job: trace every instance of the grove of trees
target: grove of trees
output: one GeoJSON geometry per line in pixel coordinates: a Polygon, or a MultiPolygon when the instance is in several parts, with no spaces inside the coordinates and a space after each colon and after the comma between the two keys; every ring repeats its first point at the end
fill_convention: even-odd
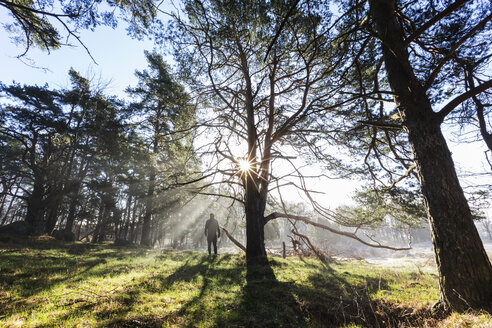
{"type": "MultiPolygon", "coordinates": [[[[492,3],[482,0],[403,0],[311,1],[287,0],[255,1],[183,0],[172,12],[164,12],[156,2],[147,1],[107,3],[122,10],[133,36],[152,35],[158,45],[174,56],[174,66],[165,63],[162,54],[146,52],[149,69],[137,71],[138,85],[127,87],[127,101],[106,95],[102,86],[97,86],[73,70],[69,72],[72,86],[65,91],[42,86],[1,85],[0,140],[2,167],[0,205],[1,224],[22,220],[33,234],[49,234],[61,226],[69,240],[77,226],[96,243],[111,234],[116,239],[153,246],[171,233],[176,241],[185,237],[177,232],[180,211],[199,197],[221,197],[229,201],[231,211],[240,204],[245,220],[246,258],[248,265],[269,265],[265,245],[266,227],[282,217],[293,226],[292,234],[305,239],[296,227],[299,221],[376,248],[396,248],[360,234],[364,228],[383,224],[390,217],[409,227],[419,227],[423,216],[428,218],[439,276],[440,297],[435,310],[491,309],[492,303],[492,267],[474,223],[475,211],[470,204],[478,188],[465,195],[442,129],[471,131],[486,144],[486,158],[491,158],[490,105],[492,44],[491,37],[492,3]],[[351,178],[365,181],[357,196],[357,207],[332,210],[322,204],[308,181],[324,177],[351,178]],[[302,194],[310,209],[302,213],[288,205],[283,196],[294,189],[302,194]],[[312,175],[309,165],[319,166],[323,172],[312,175]],[[166,22],[158,21],[158,13],[166,14],[166,22]]],[[[9,10],[14,20],[12,32],[23,32],[26,51],[33,44],[50,51],[61,45],[59,35],[50,20],[61,21],[67,33],[77,39],[77,29],[116,24],[116,18],[86,1],[62,3],[58,12],[51,3],[0,1],[1,5],[9,10]]]]}

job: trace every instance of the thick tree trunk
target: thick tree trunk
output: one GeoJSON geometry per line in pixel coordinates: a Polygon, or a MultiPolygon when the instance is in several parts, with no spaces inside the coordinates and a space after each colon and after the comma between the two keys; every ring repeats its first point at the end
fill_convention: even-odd
{"type": "Polygon", "coordinates": [[[248,179],[246,190],[245,212],[246,216],[246,259],[248,264],[267,264],[266,251],[264,241],[264,220],[263,213],[261,210],[261,206],[260,196],[252,179],[248,179]]]}
{"type": "Polygon", "coordinates": [[[436,260],[438,266],[441,297],[439,305],[446,309],[465,310],[469,308],[486,308],[492,306],[492,268],[474,223],[467,201],[459,184],[451,156],[440,130],[439,126],[426,126],[419,125],[409,130],[409,138],[416,158],[419,171],[419,177],[425,201],[429,219],[436,260]]]}
{"type": "Polygon", "coordinates": [[[81,185],[81,181],[76,181],[71,187],[70,194],[69,213],[68,211],[67,221],[65,227],[65,231],[72,231],[75,218],[78,200],[79,193],[81,185]]]}
{"type": "Polygon", "coordinates": [[[239,58],[241,62],[241,68],[245,81],[246,86],[245,95],[245,104],[247,129],[248,151],[248,160],[252,165],[252,172],[247,172],[243,179],[243,185],[245,189],[245,195],[246,233],[246,259],[248,265],[255,264],[268,265],[264,241],[264,210],[260,193],[260,181],[257,170],[257,143],[258,137],[255,122],[255,113],[253,97],[253,91],[247,56],[243,50],[241,43],[237,41],[237,45],[239,52],[239,58]]]}
{"type": "Polygon", "coordinates": [[[370,0],[372,13],[381,40],[386,69],[391,87],[396,94],[395,99],[413,151],[430,224],[436,260],[439,273],[440,299],[436,306],[445,310],[452,309],[460,311],[472,308],[478,309],[482,308],[490,309],[492,300],[492,268],[474,224],[468,204],[458,180],[452,158],[440,129],[440,121],[432,110],[431,105],[425,91],[415,76],[411,67],[396,13],[394,0],[370,0]]]}
{"type": "Polygon", "coordinates": [[[35,235],[41,235],[44,230],[44,214],[45,214],[43,198],[44,197],[45,181],[44,174],[38,173],[34,175],[35,181],[34,179],[33,189],[30,196],[28,197],[27,206],[27,211],[25,221],[33,227],[35,235]]]}
{"type": "Polygon", "coordinates": [[[59,208],[61,204],[63,199],[63,195],[59,192],[57,191],[53,191],[53,194],[48,199],[46,220],[45,224],[44,233],[48,234],[52,234],[51,233],[55,227],[58,220],[58,218],[59,208]]]}
{"type": "Polygon", "coordinates": [[[152,242],[151,241],[151,219],[153,207],[153,202],[156,176],[155,173],[151,173],[149,180],[149,185],[147,194],[145,214],[143,218],[142,233],[141,240],[140,244],[146,246],[151,246],[152,242]]]}

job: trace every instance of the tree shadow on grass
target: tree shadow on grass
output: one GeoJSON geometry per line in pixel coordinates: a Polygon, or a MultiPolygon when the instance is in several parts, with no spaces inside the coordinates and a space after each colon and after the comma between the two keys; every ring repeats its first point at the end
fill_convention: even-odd
{"type": "MultiPolygon", "coordinates": [[[[104,295],[101,299],[89,298],[85,299],[78,294],[71,300],[72,304],[62,304],[68,311],[53,318],[46,326],[57,326],[74,318],[83,318],[91,313],[100,327],[160,327],[164,325],[186,327],[202,325],[218,327],[334,327],[356,325],[364,327],[399,327],[432,326],[438,321],[430,316],[430,309],[422,308],[416,309],[381,299],[372,299],[370,295],[379,289],[390,290],[390,285],[385,278],[335,271],[327,264],[323,266],[311,260],[302,261],[297,264],[287,261],[271,259],[269,266],[246,266],[243,258],[231,255],[223,255],[213,258],[194,252],[176,252],[168,251],[156,259],[163,262],[163,269],[136,280],[114,294],[104,295]],[[161,311],[141,311],[135,309],[141,308],[147,294],[170,299],[171,310],[165,308],[169,305],[163,300],[161,311]],[[175,269],[164,268],[168,260],[180,265],[175,269]],[[294,273],[285,274],[289,270],[294,273]]],[[[32,294],[60,283],[52,274],[61,273],[68,266],[75,265],[72,258],[67,259],[56,253],[49,253],[38,266],[35,262],[39,255],[37,252],[18,254],[14,252],[1,255],[11,263],[4,271],[0,271],[0,282],[18,284],[17,289],[26,289],[30,284],[32,294]],[[28,277],[30,273],[38,277],[50,278],[47,282],[37,285],[28,277]],[[27,275],[16,277],[15,265],[23,267],[20,273],[27,275]],[[33,266],[25,264],[33,262],[33,266]]],[[[112,261],[111,265],[95,267],[107,260],[143,254],[149,250],[130,250],[123,248],[88,248],[76,246],[62,246],[60,250],[79,255],[79,268],[73,281],[83,280],[93,276],[116,275],[126,272],[128,267],[118,261],[112,261]]],[[[2,309],[0,313],[12,313],[20,309],[25,312],[39,307],[39,304],[22,304],[0,299],[0,307],[8,305],[9,309],[2,309]]]]}
{"type": "MultiPolygon", "coordinates": [[[[116,274],[129,271],[125,264],[118,264],[118,260],[110,265],[103,265],[113,258],[122,259],[129,256],[137,256],[146,250],[113,247],[76,243],[68,243],[42,239],[40,240],[24,240],[23,243],[7,244],[0,244],[0,317],[5,317],[26,312],[34,311],[39,308],[39,302],[33,302],[31,298],[47,290],[54,288],[59,284],[76,283],[90,278],[116,274]]],[[[83,308],[90,308],[92,304],[86,302],[78,304],[83,308]]]]}
{"type": "Polygon", "coordinates": [[[319,266],[318,272],[311,273],[303,283],[290,282],[289,288],[301,305],[301,310],[310,322],[309,326],[320,327],[343,327],[348,326],[397,328],[404,327],[434,327],[441,318],[432,317],[430,306],[414,308],[384,299],[374,299],[371,294],[381,290],[391,291],[390,283],[385,277],[374,277],[346,272],[339,272],[331,269],[327,266],[319,266]]]}
{"type": "Polygon", "coordinates": [[[143,254],[138,250],[116,249],[109,249],[109,252],[94,253],[98,246],[78,244],[64,244],[60,247],[54,248],[52,242],[50,248],[42,244],[36,248],[22,249],[24,248],[17,248],[0,253],[0,258],[3,263],[0,267],[0,287],[4,286],[9,289],[14,290],[22,297],[29,297],[54,287],[59,284],[69,280],[76,282],[92,277],[96,277],[103,276],[107,274],[115,274],[125,271],[125,265],[114,265],[97,270],[94,268],[101,264],[106,264],[108,260],[116,258],[121,259],[128,256],[138,256],[143,254]],[[59,252],[47,256],[46,253],[39,252],[47,249],[54,250],[59,252]],[[73,257],[74,252],[79,255],[73,257]],[[70,256],[63,255],[68,253],[70,256]]]}
{"type": "Polygon", "coordinates": [[[372,300],[369,292],[379,289],[391,289],[387,279],[336,272],[327,265],[322,266],[307,262],[301,264],[311,268],[310,274],[299,281],[280,281],[276,278],[273,268],[293,265],[271,260],[269,266],[249,266],[245,268],[244,261],[231,260],[232,256],[224,256],[216,259],[197,256],[188,260],[169,275],[158,275],[150,278],[159,284],[147,284],[143,282],[124,292],[126,299],[120,299],[125,308],[102,314],[108,318],[115,318],[101,323],[100,327],[159,327],[166,325],[185,327],[195,327],[207,321],[207,325],[217,327],[335,327],[346,326],[379,327],[406,327],[423,326],[430,322],[430,313],[425,309],[414,309],[382,300],[372,300]],[[129,312],[142,293],[160,293],[181,288],[187,288],[187,284],[198,286],[193,297],[187,299],[180,308],[163,315],[139,315],[132,317],[124,317],[125,312],[129,312]],[[232,286],[241,286],[239,293],[234,297],[222,297],[219,295],[232,286]],[[359,283],[349,283],[348,277],[358,279],[359,283]]]}
{"type": "Polygon", "coordinates": [[[173,272],[166,276],[160,274],[148,278],[155,284],[148,284],[142,282],[124,292],[126,298],[119,300],[127,305],[127,312],[131,312],[131,307],[135,304],[140,295],[147,293],[154,293],[159,294],[168,293],[170,299],[175,289],[186,289],[192,286],[200,286],[196,291],[190,291],[195,295],[185,301],[176,309],[162,316],[155,315],[137,316],[123,318],[119,317],[102,324],[101,327],[160,327],[165,324],[174,326],[193,327],[203,321],[220,321],[229,303],[235,303],[235,297],[228,297],[230,287],[240,285],[244,279],[244,267],[231,265],[232,256],[228,254],[216,258],[200,255],[195,257],[190,258],[173,272]]]}
{"type": "MultiPolygon", "coordinates": [[[[158,293],[175,290],[177,288],[186,288],[188,283],[199,286],[192,297],[185,301],[179,308],[163,316],[151,315],[143,315],[123,318],[119,317],[101,324],[100,327],[159,327],[166,325],[184,327],[194,327],[200,325],[219,327],[309,327],[298,303],[290,291],[290,284],[279,282],[270,266],[245,266],[244,260],[231,255],[223,255],[217,258],[208,257],[189,259],[172,273],[166,276],[155,276],[149,279],[159,281],[152,287],[141,282],[122,294],[127,295],[125,300],[119,300],[126,305],[129,312],[141,294],[149,292],[158,293]]],[[[120,314],[115,312],[113,316],[120,314]]]]}
{"type": "Polygon", "coordinates": [[[273,270],[271,265],[279,265],[275,261],[271,261],[266,265],[248,265],[246,275],[246,283],[243,287],[239,302],[236,308],[218,321],[216,326],[233,327],[308,327],[308,324],[303,314],[299,303],[291,293],[289,284],[278,281],[273,270]]]}

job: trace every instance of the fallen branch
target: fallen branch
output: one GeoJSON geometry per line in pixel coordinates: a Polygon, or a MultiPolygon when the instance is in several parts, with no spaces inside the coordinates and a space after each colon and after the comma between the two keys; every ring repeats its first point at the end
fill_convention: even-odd
{"type": "Polygon", "coordinates": [[[292,233],[302,239],[309,248],[314,254],[322,263],[326,264],[329,262],[328,261],[327,257],[323,254],[323,252],[313,245],[310,240],[307,236],[299,233],[294,230],[291,230],[292,233]]]}
{"type": "Polygon", "coordinates": [[[84,236],[78,239],[77,241],[81,241],[85,239],[86,238],[88,238],[88,236],[95,232],[95,229],[91,231],[84,236]]]}
{"type": "Polygon", "coordinates": [[[285,218],[304,222],[311,225],[327,230],[333,233],[351,238],[358,241],[363,244],[370,247],[376,248],[380,248],[398,251],[403,250],[410,250],[412,247],[399,248],[383,245],[379,243],[373,244],[365,241],[358,237],[356,233],[346,232],[335,229],[323,224],[315,222],[306,217],[286,214],[281,213],[275,212],[265,217],[264,221],[264,225],[271,220],[279,218],[285,218]]]}
{"type": "Polygon", "coordinates": [[[232,236],[224,227],[221,227],[221,228],[223,231],[232,242],[239,248],[243,251],[246,252],[246,248],[238,241],[233,237],[232,236]]]}

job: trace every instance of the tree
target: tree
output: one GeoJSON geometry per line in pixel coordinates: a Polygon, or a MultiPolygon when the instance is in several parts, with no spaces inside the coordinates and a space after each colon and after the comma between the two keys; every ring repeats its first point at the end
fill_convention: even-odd
{"type": "Polygon", "coordinates": [[[341,216],[348,219],[346,225],[360,226],[365,225],[371,227],[380,227],[385,224],[388,219],[393,220],[407,229],[420,227],[426,217],[425,209],[423,205],[422,198],[418,192],[411,192],[401,188],[393,187],[384,194],[379,191],[371,189],[356,192],[353,198],[356,202],[356,206],[342,206],[336,209],[341,212],[341,216]]]}
{"type": "Polygon", "coordinates": [[[140,122],[138,123],[139,131],[144,137],[149,148],[150,155],[150,162],[148,166],[148,187],[146,197],[146,209],[143,221],[141,245],[151,246],[151,221],[155,206],[155,191],[170,186],[169,176],[184,176],[188,165],[193,168],[193,157],[188,156],[192,150],[192,145],[185,130],[186,127],[193,124],[195,119],[194,108],[190,102],[190,98],[181,85],[171,76],[169,67],[165,62],[160,54],[145,52],[149,66],[149,70],[139,71],[135,73],[139,80],[138,85],[134,88],[128,88],[127,92],[139,100],[133,106],[134,116],[138,115],[140,122]],[[167,174],[168,178],[164,179],[167,174]]]}
{"type": "MultiPolygon", "coordinates": [[[[9,86],[2,85],[1,90],[6,100],[1,109],[2,126],[0,133],[5,155],[5,188],[13,188],[7,185],[7,181],[16,181],[17,187],[23,191],[23,195],[14,195],[26,204],[25,221],[33,227],[36,234],[49,234],[66,218],[65,231],[71,234],[76,215],[76,211],[82,200],[81,190],[88,177],[103,184],[113,183],[118,173],[123,133],[122,118],[120,114],[121,104],[117,99],[104,96],[101,91],[92,91],[88,80],[71,69],[72,90],[51,90],[47,87],[15,85],[9,86]]],[[[117,199],[112,192],[113,204],[117,199]]]]}
{"type": "Polygon", "coordinates": [[[45,216],[50,196],[57,193],[56,187],[52,185],[53,177],[58,170],[56,158],[61,154],[63,146],[63,140],[59,137],[66,132],[66,126],[63,115],[62,106],[60,102],[61,94],[55,91],[48,90],[47,87],[13,85],[9,87],[2,85],[1,92],[12,99],[18,100],[22,104],[4,105],[1,112],[2,116],[2,127],[0,132],[4,137],[18,142],[22,149],[21,164],[20,169],[17,173],[29,180],[27,184],[29,189],[24,189],[27,207],[25,221],[32,226],[37,234],[45,233],[49,228],[46,224],[47,217],[45,216]]]}
{"type": "Polygon", "coordinates": [[[61,1],[45,0],[38,1],[24,0],[17,1],[0,0],[0,7],[5,8],[14,20],[4,25],[5,29],[13,35],[13,43],[25,45],[25,52],[18,57],[25,55],[31,46],[35,46],[47,51],[56,49],[63,45],[62,36],[56,25],[60,24],[67,35],[67,40],[71,37],[75,38],[90,54],[77,33],[78,29],[94,29],[100,25],[106,25],[114,28],[117,24],[117,17],[122,18],[129,23],[127,30],[132,36],[141,36],[145,34],[156,14],[158,8],[152,0],[130,1],[91,1],[87,0],[75,1],[61,1]]]}
{"type": "MultiPolygon", "coordinates": [[[[342,2],[339,9],[342,14],[327,31],[345,52],[346,59],[337,72],[340,82],[349,79],[353,83],[345,83],[344,93],[347,98],[357,98],[347,113],[352,117],[352,130],[360,131],[359,140],[369,140],[365,158],[368,165],[379,165],[392,188],[407,176],[415,176],[420,184],[431,229],[436,259],[439,271],[441,296],[436,309],[490,308],[492,297],[492,268],[473,221],[472,213],[458,180],[452,158],[441,130],[444,120],[465,100],[477,98],[492,86],[492,82],[483,72],[489,63],[491,47],[488,38],[492,16],[490,4],[478,1],[461,1],[423,2],[384,0],[342,2]],[[475,68],[475,77],[480,76],[479,84],[473,84],[467,77],[470,73],[463,69],[463,61],[475,68]],[[395,171],[385,166],[386,161],[392,161],[397,169],[404,172],[397,179],[395,171]],[[404,131],[410,146],[410,157],[405,143],[400,142],[404,131]],[[383,103],[394,101],[387,96],[393,96],[396,108],[390,110],[383,103]],[[375,163],[368,163],[371,156],[375,163]]],[[[375,183],[381,183],[383,179],[372,173],[375,183]]]]}
{"type": "Polygon", "coordinates": [[[330,76],[334,66],[339,62],[338,52],[319,31],[326,11],[314,5],[298,10],[294,8],[298,1],[275,1],[271,2],[245,1],[185,1],[182,11],[186,17],[174,14],[167,37],[171,42],[182,76],[186,78],[194,94],[200,101],[202,118],[200,129],[208,140],[198,148],[208,166],[202,179],[209,181],[203,185],[202,193],[223,196],[243,204],[246,218],[246,257],[248,263],[267,263],[264,241],[264,226],[271,220],[284,217],[305,222],[377,247],[386,247],[365,241],[353,233],[338,231],[327,224],[319,224],[306,217],[289,214],[279,199],[280,208],[285,211],[276,212],[267,207],[270,193],[287,186],[296,187],[307,195],[318,213],[333,220],[339,220],[334,212],[324,208],[314,201],[305,185],[306,180],[292,154],[297,153],[307,162],[311,159],[321,160],[325,166],[342,170],[337,159],[328,152],[327,145],[337,143],[337,131],[323,131],[318,128],[330,124],[323,113],[331,110],[329,100],[335,97],[339,89],[330,76]],[[272,171],[275,161],[284,161],[293,172],[272,171]],[[292,21],[283,24],[281,19],[287,11],[292,21]],[[222,186],[211,192],[204,188],[218,184],[222,186]]]}
{"type": "Polygon", "coordinates": [[[423,85],[415,75],[408,53],[400,23],[396,17],[397,7],[395,2],[374,0],[370,2],[372,15],[382,46],[383,55],[390,85],[395,94],[395,99],[416,160],[419,178],[428,211],[436,257],[440,274],[440,283],[441,297],[439,307],[465,310],[470,306],[479,308],[490,307],[492,298],[492,267],[474,224],[471,212],[458,180],[450,153],[440,130],[440,125],[445,117],[461,102],[461,98],[468,98],[492,86],[492,81],[485,82],[481,85],[459,96],[446,105],[438,113],[434,112],[426,91],[433,83],[441,68],[452,54],[456,52],[462,43],[469,41],[475,33],[484,27],[491,18],[484,15],[480,22],[461,27],[460,39],[452,41],[447,53],[443,56],[423,85]]]}

